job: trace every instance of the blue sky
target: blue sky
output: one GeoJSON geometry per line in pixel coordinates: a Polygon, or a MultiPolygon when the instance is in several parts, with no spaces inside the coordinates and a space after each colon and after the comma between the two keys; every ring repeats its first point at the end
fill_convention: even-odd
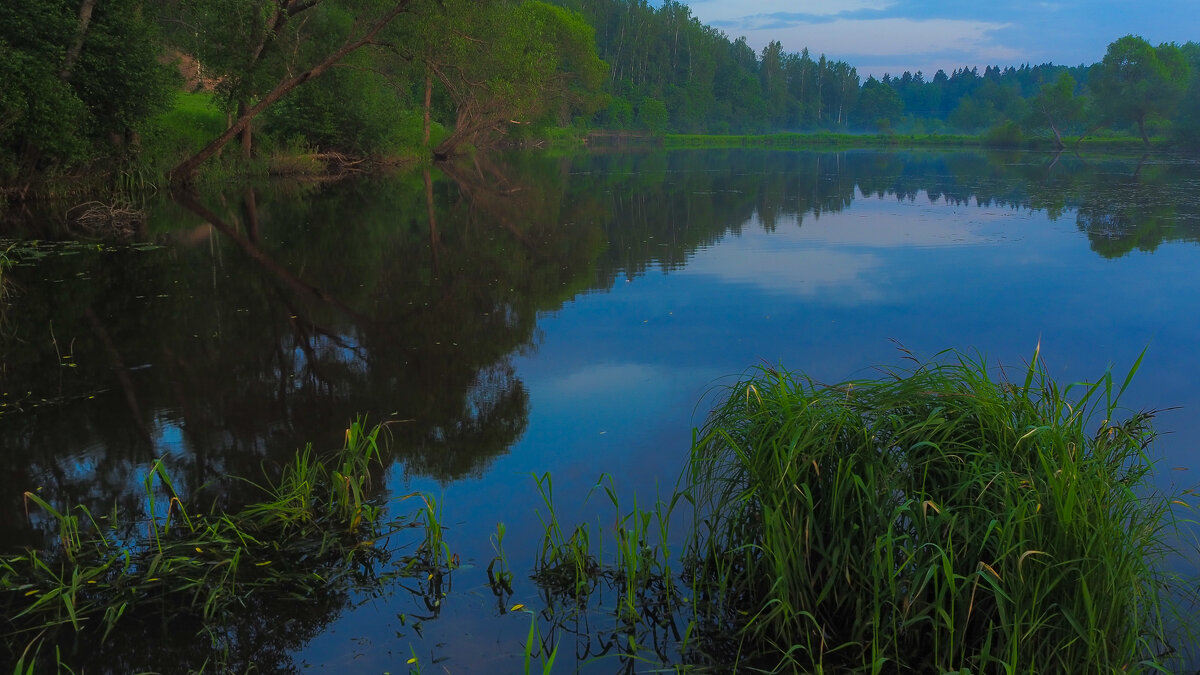
{"type": "Polygon", "coordinates": [[[965,66],[1038,64],[1049,62],[1066,65],[1090,64],[1101,60],[1109,43],[1126,34],[1140,35],[1152,43],[1200,41],[1200,0],[1126,0],[1122,2],[1106,0],[1025,0],[682,0],[702,22],[723,30],[731,39],[743,35],[758,52],[771,40],[779,40],[787,52],[798,52],[806,45],[814,56],[821,54],[856,66],[861,77],[920,70],[931,76],[939,68],[948,71],[965,66]]]}

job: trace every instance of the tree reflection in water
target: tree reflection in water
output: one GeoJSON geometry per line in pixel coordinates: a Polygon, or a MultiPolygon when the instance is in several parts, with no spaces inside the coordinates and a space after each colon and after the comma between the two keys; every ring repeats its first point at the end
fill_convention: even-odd
{"type": "MultiPolygon", "coordinates": [[[[609,289],[619,278],[682,268],[696,251],[756,221],[767,229],[840,211],[865,196],[1043,210],[1055,218],[1071,213],[1093,251],[1111,257],[1171,240],[1200,241],[1196,186],[1200,173],[1194,164],[1064,156],[921,152],[776,153],[728,150],[551,158],[528,154],[329,185],[294,185],[177,197],[151,203],[144,241],[162,248],[95,243],[52,250],[26,247],[21,266],[7,270],[14,283],[0,340],[0,383],[5,405],[0,414],[0,470],[11,489],[0,497],[2,545],[47,545],[48,530],[27,525],[21,491],[38,488],[57,505],[80,503],[101,514],[116,504],[128,514],[143,508],[142,477],[150,460],[165,456],[182,494],[233,509],[254,495],[237,477],[284,465],[304,443],[337,448],[345,423],[364,413],[374,421],[393,420],[385,461],[444,482],[481,474],[523,434],[529,421],[529,395],[512,362],[515,355],[538,349],[537,317],[590,289],[609,289]]],[[[267,654],[291,652],[349,602],[340,596],[313,599],[312,623],[282,629],[293,611],[262,600],[230,640],[267,654]]],[[[43,218],[20,225],[27,236],[71,238],[68,226],[43,218]]],[[[154,663],[153,645],[131,640],[129,662],[154,663]]]]}

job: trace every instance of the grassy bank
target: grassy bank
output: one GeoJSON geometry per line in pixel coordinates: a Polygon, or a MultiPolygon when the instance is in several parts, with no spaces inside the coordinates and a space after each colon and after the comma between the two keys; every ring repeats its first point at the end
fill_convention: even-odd
{"type": "MultiPolygon", "coordinates": [[[[957,134],[852,134],[820,132],[816,133],[785,133],[754,135],[719,135],[667,134],[663,144],[668,148],[715,148],[832,149],[866,148],[986,148],[1055,151],[1054,141],[1049,138],[997,138],[984,134],[977,135],[957,134]]],[[[1067,140],[1067,151],[1090,150],[1137,153],[1148,151],[1141,140],[1133,137],[1104,137],[1088,137],[1081,141],[1067,140]]],[[[1170,146],[1160,141],[1149,148],[1154,151],[1171,150],[1170,146]]]]}
{"type": "Polygon", "coordinates": [[[982,359],[950,353],[874,379],[829,386],[780,369],[760,368],[733,386],[696,436],[689,467],[673,500],[619,517],[615,556],[601,565],[591,544],[601,529],[579,526],[569,535],[551,518],[539,573],[551,597],[587,598],[595,584],[617,586],[616,618],[627,635],[616,643],[649,645],[646,635],[674,633],[676,657],[695,665],[772,672],[900,673],[951,672],[1011,673],[1176,671],[1172,645],[1193,637],[1173,635],[1175,594],[1196,589],[1165,570],[1177,524],[1176,507],[1185,503],[1154,492],[1147,449],[1155,436],[1150,411],[1120,417],[1119,400],[1134,372],[1119,382],[1108,372],[1093,382],[1059,386],[1036,358],[1013,379],[993,378],[982,359]],[[672,582],[665,524],[676,504],[694,504],[694,526],[682,557],[685,572],[672,582]]]}

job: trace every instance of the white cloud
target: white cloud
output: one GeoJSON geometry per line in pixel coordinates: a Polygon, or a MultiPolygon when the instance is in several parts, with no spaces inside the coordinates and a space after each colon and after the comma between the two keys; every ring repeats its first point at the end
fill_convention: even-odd
{"type": "Polygon", "coordinates": [[[750,220],[739,235],[729,235],[717,246],[699,251],[678,274],[709,276],[730,284],[751,285],[768,292],[854,304],[883,301],[894,294],[895,274],[888,263],[897,249],[922,249],[971,246],[993,246],[1002,242],[1019,239],[1019,233],[1013,232],[1011,211],[1004,209],[982,209],[975,205],[954,205],[941,200],[931,201],[925,192],[897,207],[895,196],[868,197],[858,193],[853,209],[822,214],[819,218],[808,213],[799,227],[794,218],[780,218],[773,233],[761,229],[756,217],[750,220]]]}
{"type": "MultiPolygon", "coordinates": [[[[725,283],[753,286],[768,292],[804,297],[827,297],[855,303],[877,300],[883,296],[883,289],[878,286],[879,275],[872,273],[881,267],[881,259],[871,251],[818,247],[801,244],[794,235],[771,234],[755,229],[747,229],[739,236],[727,237],[719,246],[699,251],[679,274],[714,277],[725,283]]],[[[792,229],[781,220],[780,227],[792,229]]]]}
{"type": "Polygon", "coordinates": [[[895,0],[746,0],[739,2],[729,2],[729,0],[695,0],[689,4],[693,14],[705,22],[727,21],[755,15],[777,13],[802,14],[816,16],[831,16],[860,11],[878,11],[893,7],[895,0]]]}
{"type": "Polygon", "coordinates": [[[588,398],[604,395],[616,395],[627,394],[632,386],[642,391],[652,383],[666,381],[666,373],[656,366],[634,363],[606,363],[602,364],[589,364],[579,369],[544,382],[545,389],[556,399],[588,398]]]}
{"type": "Polygon", "coordinates": [[[730,36],[745,35],[752,46],[760,47],[772,40],[780,41],[786,51],[798,52],[806,46],[812,54],[824,54],[840,60],[846,55],[867,56],[904,55],[908,57],[953,52],[962,58],[977,62],[1018,61],[1021,53],[995,42],[991,34],[1011,26],[1005,23],[947,19],[921,20],[902,18],[862,19],[840,19],[827,22],[782,24],[778,19],[763,16],[747,17],[736,25],[727,27],[726,31],[730,36]]]}

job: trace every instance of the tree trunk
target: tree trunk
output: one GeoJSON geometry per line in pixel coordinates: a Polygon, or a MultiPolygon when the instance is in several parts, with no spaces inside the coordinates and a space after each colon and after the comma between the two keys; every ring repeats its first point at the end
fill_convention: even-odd
{"type": "MultiPolygon", "coordinates": [[[[251,159],[253,150],[253,126],[252,122],[248,122],[242,131],[240,137],[243,158],[247,160],[251,159]]],[[[247,104],[244,100],[238,103],[238,117],[241,118],[246,113],[247,104]]]]}
{"type": "Polygon", "coordinates": [[[296,76],[281,82],[257,103],[248,109],[223,133],[212,141],[196,154],[180,163],[167,174],[169,182],[176,185],[189,183],[198,167],[221,150],[232,138],[242,132],[258,114],[298,86],[311,79],[318,77],[330,67],[355,50],[371,41],[383,28],[405,9],[410,0],[396,0],[396,4],[378,20],[358,39],[349,39],[336,51],[314,67],[296,76]]]}
{"type": "Polygon", "coordinates": [[[1145,117],[1141,117],[1137,119],[1137,124],[1140,134],[1145,146],[1148,147],[1150,146],[1150,141],[1147,134],[1145,127],[1145,117]]]}
{"type": "Polygon", "coordinates": [[[1056,144],[1056,149],[1061,151],[1066,146],[1062,139],[1061,134],[1051,116],[1043,110],[1043,113],[1054,136],[1056,144]]]}
{"type": "Polygon", "coordinates": [[[423,132],[423,147],[429,148],[431,135],[431,106],[433,75],[427,65],[426,70],[424,101],[423,132]]]}
{"type": "Polygon", "coordinates": [[[1080,144],[1085,138],[1098,130],[1104,126],[1103,124],[1097,124],[1093,126],[1086,129],[1079,137],[1076,142],[1076,145],[1080,144]]]}
{"type": "Polygon", "coordinates": [[[425,192],[427,207],[427,214],[430,238],[430,247],[432,255],[433,275],[436,280],[440,275],[438,250],[440,246],[440,238],[438,232],[431,174],[429,170],[425,168],[424,173],[425,192]]]}
{"type": "Polygon", "coordinates": [[[66,54],[63,65],[59,75],[60,79],[64,81],[68,80],[81,52],[90,23],[91,17],[96,0],[82,0],[79,11],[79,22],[74,39],[66,54]]]}

